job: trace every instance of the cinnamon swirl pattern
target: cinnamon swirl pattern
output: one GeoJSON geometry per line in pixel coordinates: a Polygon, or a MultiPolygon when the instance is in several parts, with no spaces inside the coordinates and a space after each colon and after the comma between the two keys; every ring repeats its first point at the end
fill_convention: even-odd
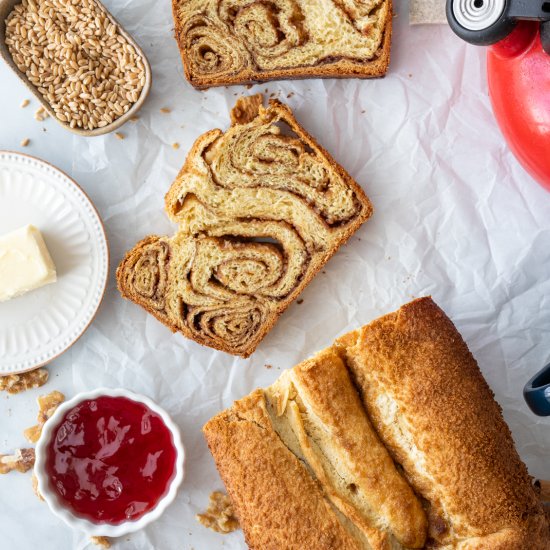
{"type": "Polygon", "coordinates": [[[187,78],[196,88],[287,78],[322,77],[372,77],[385,75],[389,61],[391,26],[391,0],[327,0],[319,3],[306,0],[173,0],[176,39],[179,46],[187,78]]]}
{"type": "Polygon", "coordinates": [[[233,112],[234,123],[225,134],[218,130],[207,132],[195,142],[181,171],[166,196],[166,212],[180,228],[173,237],[147,237],[126,255],[117,271],[118,286],[123,296],[141,305],[169,327],[202,344],[244,357],[250,355],[284,310],[339,247],[372,213],[371,205],[361,189],[298,124],[287,107],[274,100],[267,109],[261,106],[258,95],[239,101],[233,112]]]}

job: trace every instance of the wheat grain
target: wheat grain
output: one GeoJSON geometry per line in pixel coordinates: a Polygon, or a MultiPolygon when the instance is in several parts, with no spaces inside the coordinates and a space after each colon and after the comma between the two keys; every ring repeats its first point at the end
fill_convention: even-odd
{"type": "MultiPolygon", "coordinates": [[[[57,119],[73,128],[92,129],[104,127],[126,113],[139,98],[145,84],[145,68],[143,60],[134,48],[120,32],[119,28],[94,0],[24,0],[21,4],[16,5],[6,20],[5,42],[15,63],[51,106],[57,119]]],[[[34,117],[41,121],[49,115],[42,107],[34,117]]]]}
{"type": "MultiPolygon", "coordinates": [[[[34,115],[34,119],[40,122],[44,121],[44,120],[50,116],[43,106],[36,111],[34,115]]],[[[52,95],[50,94],[49,94],[47,95],[52,95]]]]}

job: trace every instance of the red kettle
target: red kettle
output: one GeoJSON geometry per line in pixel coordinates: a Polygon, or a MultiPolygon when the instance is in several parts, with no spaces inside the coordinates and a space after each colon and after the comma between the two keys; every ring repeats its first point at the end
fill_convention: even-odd
{"type": "Polygon", "coordinates": [[[532,0],[447,0],[447,18],[452,29],[459,37],[474,45],[489,45],[487,53],[487,66],[489,93],[494,113],[501,130],[511,150],[526,170],[545,188],[550,192],[550,1],[532,0]]]}

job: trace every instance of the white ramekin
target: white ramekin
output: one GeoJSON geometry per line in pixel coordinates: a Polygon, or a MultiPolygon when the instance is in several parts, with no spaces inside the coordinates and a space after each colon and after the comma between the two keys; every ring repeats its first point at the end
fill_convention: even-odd
{"type": "Polygon", "coordinates": [[[51,511],[71,527],[91,535],[116,537],[137,531],[160,517],[169,504],[174,500],[178,489],[183,480],[184,474],[184,451],[179,430],[167,413],[149,398],[123,389],[100,388],[93,391],[81,393],[60,405],[49,420],[44,424],[41,436],[36,447],[36,457],[34,470],[38,481],[38,490],[48,505],[51,511]],[[45,468],[46,463],[47,451],[53,432],[67,412],[85,400],[95,399],[104,396],[123,397],[143,404],[160,416],[171,434],[176,451],[175,474],[171,481],[167,492],[154,508],[136,520],[129,520],[116,525],[105,523],[97,523],[82,517],[77,516],[67,505],[60,500],[56,492],[50,488],[50,480],[45,468]]]}

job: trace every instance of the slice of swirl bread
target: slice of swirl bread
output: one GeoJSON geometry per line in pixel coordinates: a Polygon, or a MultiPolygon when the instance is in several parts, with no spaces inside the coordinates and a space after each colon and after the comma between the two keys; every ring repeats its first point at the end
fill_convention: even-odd
{"type": "Polygon", "coordinates": [[[176,39],[180,50],[187,79],[197,88],[279,79],[318,77],[342,78],[351,77],[365,78],[383,76],[389,64],[391,33],[392,7],[391,0],[272,0],[268,1],[248,0],[172,0],[176,39]]]}
{"type": "Polygon", "coordinates": [[[288,107],[273,99],[267,108],[261,107],[262,95],[239,99],[232,113],[233,125],[224,133],[217,129],[204,133],[194,144],[183,167],[166,196],[165,207],[170,218],[180,226],[174,237],[148,236],[127,253],[117,270],[118,287],[123,296],[142,306],[169,327],[200,343],[229,353],[246,357],[250,355],[281,314],[336,251],[372,213],[371,204],[360,187],[297,123],[288,107]]]}

